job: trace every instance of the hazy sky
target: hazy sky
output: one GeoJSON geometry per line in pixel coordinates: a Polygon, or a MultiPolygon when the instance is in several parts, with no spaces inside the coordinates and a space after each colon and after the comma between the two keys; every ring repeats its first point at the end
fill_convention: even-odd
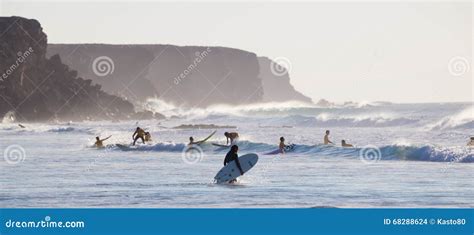
{"type": "Polygon", "coordinates": [[[365,2],[298,2],[242,2],[227,3],[195,1],[191,2],[139,2],[133,1],[109,2],[81,2],[3,1],[0,6],[0,15],[5,16],[14,15],[39,19],[51,43],[135,43],[216,46],[226,46],[254,52],[258,55],[272,58],[285,57],[291,62],[291,82],[300,91],[316,100],[323,98],[338,102],[349,100],[361,101],[430,102],[474,101],[474,94],[472,53],[473,33],[472,2],[393,2],[389,3],[365,2]]]}

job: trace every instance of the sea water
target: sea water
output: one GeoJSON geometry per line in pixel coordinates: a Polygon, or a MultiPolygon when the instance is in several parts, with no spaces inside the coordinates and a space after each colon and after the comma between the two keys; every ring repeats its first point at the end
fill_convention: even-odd
{"type": "Polygon", "coordinates": [[[397,104],[383,103],[338,105],[326,108],[289,102],[284,104],[266,104],[228,107],[222,106],[191,110],[176,108],[158,111],[174,117],[164,120],[113,122],[25,123],[26,128],[21,128],[16,123],[4,121],[0,126],[0,152],[4,155],[0,162],[0,207],[175,207],[184,208],[207,207],[381,207],[474,207],[474,149],[466,146],[470,136],[474,136],[473,103],[427,104],[397,104]],[[215,147],[209,143],[225,143],[224,131],[235,131],[239,133],[239,155],[250,153],[260,154],[256,166],[239,179],[236,184],[215,184],[212,179],[223,165],[223,159],[229,148],[215,147]],[[236,129],[217,129],[217,133],[206,143],[189,152],[186,147],[189,136],[198,140],[209,135],[214,129],[185,129],[173,128],[182,124],[209,124],[235,126],[236,129]],[[133,132],[137,125],[152,133],[153,142],[128,149],[117,148],[114,144],[130,144],[133,132]],[[266,155],[276,149],[282,135],[288,143],[296,144],[294,150],[285,154],[266,155]],[[104,149],[91,148],[97,135],[103,138],[112,135],[104,149]],[[331,130],[330,138],[336,145],[326,146],[321,144],[326,130],[331,130]],[[339,147],[342,139],[356,147],[352,148],[339,147]]]}

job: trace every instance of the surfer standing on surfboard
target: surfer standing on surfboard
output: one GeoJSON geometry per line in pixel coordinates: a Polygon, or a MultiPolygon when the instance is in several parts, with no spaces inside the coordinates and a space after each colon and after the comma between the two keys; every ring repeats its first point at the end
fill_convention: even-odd
{"type": "Polygon", "coordinates": [[[234,144],[234,140],[235,141],[239,138],[239,134],[236,132],[225,132],[224,135],[226,136],[227,144],[228,146],[229,144],[229,139],[230,141],[230,145],[234,144]]]}
{"type": "MultiPolygon", "coordinates": [[[[238,153],[238,147],[237,145],[233,145],[230,150],[226,155],[224,161],[224,166],[225,166],[229,163],[235,160],[237,166],[239,170],[241,175],[244,175],[241,165],[239,161],[237,151],[238,153]]],[[[233,183],[237,181],[236,179],[229,181],[229,183],[233,183]]]]}
{"type": "Polygon", "coordinates": [[[139,127],[137,127],[135,132],[133,133],[132,138],[134,139],[133,144],[134,146],[136,142],[139,138],[142,140],[143,144],[145,144],[145,131],[139,127]]]}

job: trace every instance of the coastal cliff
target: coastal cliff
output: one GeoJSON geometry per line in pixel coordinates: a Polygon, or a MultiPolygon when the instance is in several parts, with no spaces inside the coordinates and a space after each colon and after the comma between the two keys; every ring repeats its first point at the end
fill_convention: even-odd
{"type": "Polygon", "coordinates": [[[2,32],[0,44],[0,117],[8,113],[17,120],[26,121],[42,121],[104,119],[123,119],[135,114],[133,105],[129,102],[115,96],[110,95],[102,91],[100,85],[93,85],[92,81],[78,77],[78,73],[63,63],[60,56],[54,55],[48,58],[46,57],[47,45],[47,37],[38,21],[19,17],[0,17],[0,31],[2,32]]]}
{"type": "Polygon", "coordinates": [[[290,83],[289,73],[281,77],[272,74],[270,66],[271,60],[264,57],[259,57],[254,53],[232,48],[164,45],[117,45],[95,44],[49,44],[47,55],[59,54],[68,65],[78,70],[80,75],[91,79],[96,83],[102,85],[107,92],[123,97],[134,102],[142,102],[151,96],[173,104],[191,107],[205,107],[215,104],[229,104],[233,105],[273,101],[278,102],[294,100],[308,102],[312,100],[296,91],[290,83]],[[103,73],[98,72],[98,64],[101,59],[107,60],[104,64],[103,73]]]}

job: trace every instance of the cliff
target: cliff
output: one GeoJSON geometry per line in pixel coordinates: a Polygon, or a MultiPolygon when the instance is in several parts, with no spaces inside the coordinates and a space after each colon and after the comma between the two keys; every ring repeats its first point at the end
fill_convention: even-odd
{"type": "Polygon", "coordinates": [[[156,97],[168,102],[189,107],[204,107],[214,104],[243,104],[267,101],[282,101],[295,100],[311,102],[309,98],[296,91],[289,82],[289,76],[277,77],[270,72],[269,59],[258,57],[253,53],[237,49],[221,47],[210,47],[159,45],[115,45],[93,44],[50,44],[48,48],[48,55],[60,54],[64,59],[65,63],[77,70],[80,75],[91,79],[96,83],[102,85],[107,92],[132,100],[140,102],[149,97],[156,97]],[[101,58],[106,58],[109,66],[104,66],[104,73],[98,73],[97,62],[101,58]]]}
{"type": "Polygon", "coordinates": [[[129,102],[115,96],[110,95],[101,90],[100,85],[92,85],[92,81],[81,78],[76,71],[71,69],[61,61],[61,56],[55,55],[46,58],[47,44],[47,37],[39,23],[35,20],[18,17],[0,17],[0,32],[2,32],[0,44],[0,116],[4,116],[8,112],[13,112],[17,119],[25,121],[72,120],[97,119],[123,119],[135,114],[133,105],[129,102]]]}
{"type": "Polygon", "coordinates": [[[262,79],[263,86],[263,101],[265,102],[272,101],[277,102],[281,102],[293,100],[307,102],[312,104],[312,99],[308,97],[299,92],[291,85],[290,81],[289,72],[283,67],[274,68],[279,65],[266,57],[258,57],[258,60],[260,68],[260,73],[259,77],[263,78],[262,79]]]}

